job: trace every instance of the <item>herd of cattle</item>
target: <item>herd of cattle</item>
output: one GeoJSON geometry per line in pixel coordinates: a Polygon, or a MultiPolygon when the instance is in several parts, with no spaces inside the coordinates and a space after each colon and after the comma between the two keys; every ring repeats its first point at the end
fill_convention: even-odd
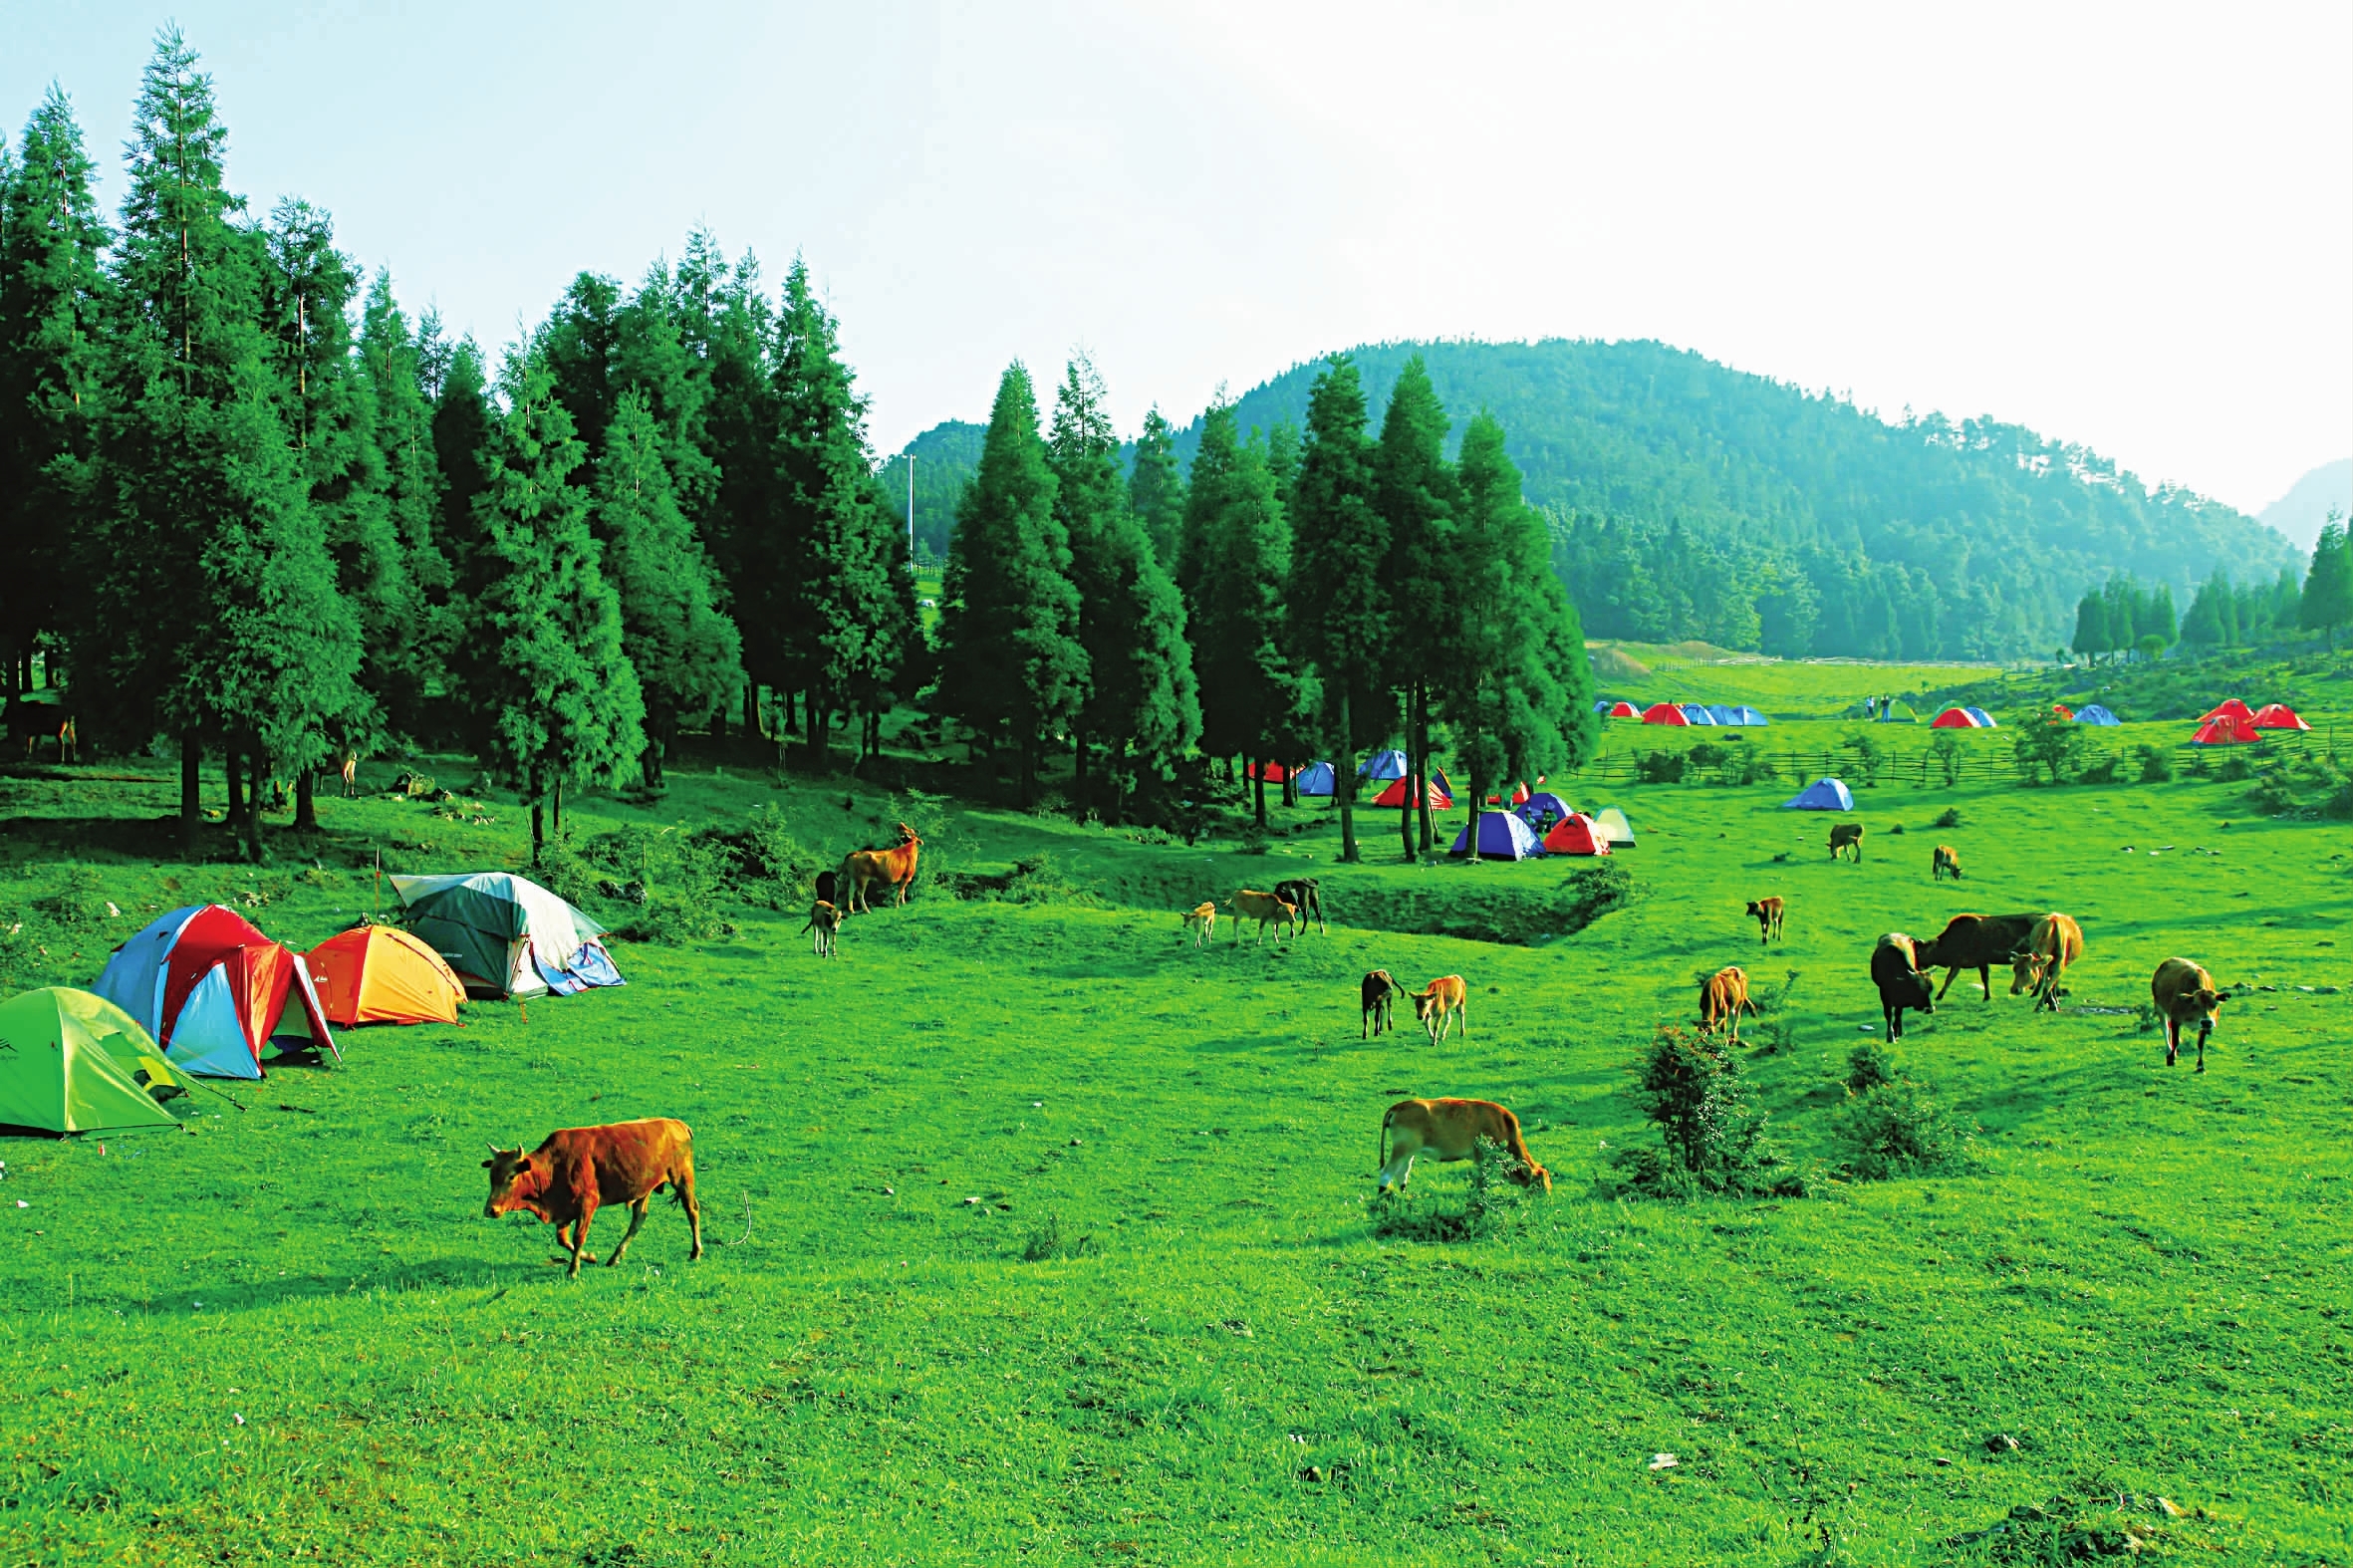
{"type": "MultiPolygon", "coordinates": [[[[606,1262],[618,1265],[657,1189],[669,1185],[690,1221],[693,1259],[703,1254],[690,1130],[682,1122],[663,1118],[556,1132],[530,1153],[492,1147],[487,1217],[524,1210],[557,1225],[571,1273],[577,1276],[591,1222],[599,1206],[627,1205],[632,1223],[606,1262]]],[[[1889,1038],[1901,1039],[1905,1011],[1932,1012],[1960,974],[1974,968],[1987,1001],[1993,965],[2012,969],[2011,995],[2032,994],[2034,1010],[2056,1010],[2062,976],[2085,950],[2080,924],[2067,915],[2053,912],[2002,915],[1957,915],[1934,939],[1921,940],[1895,930],[1878,937],[1868,961],[1889,1038]]],[[[1514,1112],[1490,1100],[1442,1098],[1402,1100],[1385,1111],[1380,1128],[1378,1190],[1403,1192],[1418,1158],[1449,1163],[1471,1159],[1482,1140],[1505,1152],[1509,1178],[1550,1191],[1550,1175],[1531,1155],[1514,1112]]],[[[816,955],[833,957],[844,917],[872,910],[871,891],[882,886],[903,906],[915,880],[921,839],[902,822],[897,846],[849,853],[837,869],[818,873],[808,925],[816,955]]],[[[1183,934],[1196,946],[1212,941],[1221,909],[1233,922],[1237,946],[1245,922],[1256,919],[1258,943],[1273,924],[1277,942],[1303,933],[1309,919],[1327,932],[1318,881],[1292,878],[1267,891],[1243,889],[1221,906],[1211,900],[1181,914],[1183,934]]],[[[1374,969],[1360,983],[1360,1040],[1390,1031],[1394,999],[1406,997],[1433,1044],[1443,1044],[1458,1021],[1467,1040],[1467,984],[1458,973],[1435,977],[1420,991],[1409,990],[1386,969],[1374,969]]],[[[2197,1028],[2198,1070],[2224,997],[2207,970],[2189,958],[2167,957],[2152,975],[2152,997],[2165,1029],[2167,1066],[2176,1065],[2185,1029],[2197,1028]]],[[[1757,1013],[1743,969],[1731,964],[1704,979],[1699,988],[1699,1028],[1737,1043],[1740,1016],[1757,1013]]],[[[1763,944],[1785,938],[1786,900],[1771,895],[1746,903],[1763,944]]],[[[1840,823],[1829,832],[1831,858],[1861,860],[1862,825],[1840,823]]],[[[1950,846],[1937,845],[1932,853],[1932,881],[1961,878],[1960,858],[1950,846]]]]}

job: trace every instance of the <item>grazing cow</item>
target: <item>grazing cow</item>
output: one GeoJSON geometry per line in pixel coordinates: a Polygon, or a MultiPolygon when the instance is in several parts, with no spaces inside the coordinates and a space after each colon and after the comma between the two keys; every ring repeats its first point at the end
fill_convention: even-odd
{"type": "Polygon", "coordinates": [[[1904,1010],[1911,1009],[1931,1013],[1935,1012],[1934,974],[1921,969],[1915,940],[1901,932],[1889,932],[1877,940],[1870,962],[1870,972],[1882,1002],[1884,1020],[1889,1040],[1902,1039],[1904,1010]]]}
{"type": "Polygon", "coordinates": [[[1455,1017],[1459,1016],[1466,1041],[1468,1037],[1465,982],[1458,974],[1434,978],[1423,991],[1407,993],[1415,1008],[1417,1020],[1424,1025],[1434,1044],[1442,1042],[1450,1033],[1455,1017]]]}
{"type": "Polygon", "coordinates": [[[2217,1009],[2227,998],[2218,991],[2209,972],[2194,961],[2171,956],[2158,966],[2152,980],[2153,1001],[2166,1026],[2166,1065],[2176,1066],[2182,1029],[2195,1022],[2198,1030],[2198,1072],[2204,1073],[2204,1049],[2217,1017],[2217,1009]]]}
{"type": "Polygon", "coordinates": [[[2071,916],[2054,913],[2035,917],[2025,944],[2011,955],[2013,974],[2012,995],[2033,992],[2035,1009],[2057,1010],[2056,998],[2065,968],[2082,955],[2084,943],[2080,926],[2071,916]]]}
{"type": "Polygon", "coordinates": [[[617,1266],[642,1224],[654,1193],[667,1183],[689,1218],[692,1235],[690,1260],[702,1256],[699,1208],[695,1198],[691,1132],[685,1124],[667,1117],[552,1132],[535,1151],[493,1149],[483,1166],[490,1174],[490,1193],[483,1211],[488,1218],[523,1209],[559,1226],[558,1241],[569,1249],[569,1275],[576,1277],[584,1257],[585,1238],[600,1205],[626,1202],[633,1212],[630,1227],[606,1263],[617,1266]]]}
{"type": "Polygon", "coordinates": [[[1953,916],[1939,936],[1916,946],[1919,967],[1925,970],[1944,966],[1949,971],[1936,996],[1941,1001],[1961,971],[1973,968],[1979,972],[1982,996],[1990,998],[1989,968],[1994,963],[2008,964],[2029,939],[2037,916],[2031,914],[1992,916],[1964,914],[1953,916]]]}
{"type": "Polygon", "coordinates": [[[1302,879],[1279,881],[1274,890],[1276,897],[1293,905],[1298,912],[1302,933],[1309,916],[1313,917],[1320,932],[1329,933],[1324,921],[1318,879],[1302,879]]]}
{"type": "Polygon", "coordinates": [[[1777,896],[1747,902],[1746,914],[1758,921],[1760,929],[1760,945],[1767,943],[1772,936],[1782,935],[1785,907],[1783,899],[1777,896]]]}
{"type": "Polygon", "coordinates": [[[838,905],[841,875],[835,870],[824,870],[817,873],[814,879],[813,897],[816,901],[838,905]]]}
{"type": "Polygon", "coordinates": [[[903,906],[915,880],[921,841],[908,824],[900,823],[901,843],[889,850],[858,850],[846,857],[840,875],[848,885],[849,896],[844,913],[873,912],[868,890],[877,882],[894,890],[894,905],[903,906]]]}
{"type": "Polygon", "coordinates": [[[1939,845],[1933,849],[1932,864],[1932,880],[1937,881],[1949,875],[1955,881],[1961,881],[1961,870],[1957,852],[1951,846],[1939,845]]]}
{"type": "Polygon", "coordinates": [[[837,907],[829,901],[819,900],[813,904],[808,924],[803,927],[804,933],[814,930],[813,950],[816,956],[829,957],[838,956],[837,941],[842,915],[837,907]]]}
{"type": "Polygon", "coordinates": [[[1738,1043],[1738,1023],[1742,1009],[1757,1015],[1759,1010],[1748,997],[1746,973],[1738,966],[1726,966],[1700,984],[1700,1028],[1709,1033],[1728,1022],[1730,1041],[1738,1043]]]}
{"type": "Polygon", "coordinates": [[[1246,889],[1239,891],[1225,907],[1235,913],[1235,944],[1239,944],[1243,920],[1254,918],[1259,921],[1257,942],[1262,942],[1268,922],[1275,922],[1278,945],[1289,928],[1296,934],[1297,907],[1274,894],[1246,889]]]}
{"type": "Polygon", "coordinates": [[[1441,1099],[1407,1099],[1392,1106],[1383,1117],[1379,1147],[1379,1190],[1405,1190],[1415,1159],[1426,1154],[1440,1164],[1471,1159],[1482,1137],[1501,1147],[1515,1161],[1507,1175],[1521,1185],[1540,1185],[1548,1194],[1552,1188],[1549,1174],[1528,1151],[1516,1116],[1506,1108],[1489,1100],[1441,1099]]]}
{"type": "Polygon", "coordinates": [[[1392,1006],[1394,996],[1410,994],[1386,969],[1377,969],[1366,974],[1360,983],[1361,1021],[1360,1040],[1374,1037],[1392,1028],[1392,1006]]]}
{"type": "Polygon", "coordinates": [[[1862,857],[1862,843],[1866,826],[1859,823],[1833,824],[1829,831],[1829,852],[1834,860],[1840,857],[1842,850],[1851,851],[1853,860],[1859,864],[1862,857]]]}
{"type": "Polygon", "coordinates": [[[1193,945],[1198,946],[1205,944],[1212,939],[1217,915],[1214,902],[1206,901],[1189,911],[1182,914],[1182,921],[1185,931],[1191,935],[1193,945]]]}

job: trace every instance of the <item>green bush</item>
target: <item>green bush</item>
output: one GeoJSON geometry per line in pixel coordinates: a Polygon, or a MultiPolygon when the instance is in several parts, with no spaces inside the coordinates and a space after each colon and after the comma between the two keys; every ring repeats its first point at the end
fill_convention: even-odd
{"type": "Polygon", "coordinates": [[[1953,730],[1934,730],[1930,740],[1930,754],[1938,765],[1945,787],[1955,787],[1958,781],[1961,752],[1958,735],[1953,730]]]}
{"type": "Polygon", "coordinates": [[[1686,754],[1661,750],[1648,753],[1639,758],[1637,764],[1637,775],[1641,782],[1675,784],[1683,782],[1689,764],[1686,754]]]}
{"type": "Polygon", "coordinates": [[[1766,1136],[1767,1118],[1754,1104],[1735,1059],[1708,1040],[1677,1025],[1660,1026],[1640,1072],[1645,1112],[1661,1132],[1665,1155],[1633,1148],[1616,1153],[1611,1161],[1621,1183],[1646,1196],[1680,1196],[1695,1192],[1803,1194],[1803,1185],[1766,1136]]]}
{"type": "Polygon", "coordinates": [[[2231,752],[2213,770],[2213,777],[2220,782],[2242,782],[2254,777],[2254,769],[2249,758],[2239,752],[2231,752]]]}
{"type": "Polygon", "coordinates": [[[2175,773],[2172,755],[2167,749],[2143,742],[2133,749],[2139,763],[2139,781],[2144,784],[2168,782],[2174,778],[2175,773]]]}
{"type": "Polygon", "coordinates": [[[1932,826],[1939,829],[1949,829],[1961,827],[1963,819],[1957,808],[1948,808],[1933,821],[1932,826]]]}
{"type": "Polygon", "coordinates": [[[1856,1094],[1865,1094],[1896,1079],[1898,1072],[1892,1056],[1877,1040],[1866,1040],[1855,1047],[1849,1056],[1849,1071],[1845,1081],[1849,1092],[1856,1094]]]}
{"type": "Polygon", "coordinates": [[[1714,741],[1701,741],[1693,745],[1687,753],[1690,766],[1700,768],[1720,767],[1731,759],[1733,754],[1728,746],[1714,741]]]}
{"type": "Polygon", "coordinates": [[[1844,743],[1844,748],[1854,756],[1856,770],[1861,774],[1864,787],[1875,787],[1880,772],[1888,762],[1887,752],[1876,735],[1867,730],[1850,736],[1844,743]]]}
{"type": "Polygon", "coordinates": [[[1092,1234],[1067,1235],[1059,1212],[1049,1212],[1041,1222],[1032,1226],[1024,1241],[1020,1255],[1024,1262],[1040,1262],[1062,1257],[1076,1258],[1094,1255],[1100,1250],[1092,1234]]]}
{"type": "Polygon", "coordinates": [[[1833,1134],[1846,1153],[1846,1170],[1861,1179],[1877,1179],[1950,1171],[1965,1165],[1973,1125],[1939,1102],[1928,1088],[1900,1075],[1881,1082],[1850,1099],[1835,1115],[1833,1134]]]}
{"type": "Polygon", "coordinates": [[[1384,1192],[1375,1198],[1374,1234],[1381,1236],[1436,1243],[1484,1239],[1514,1227],[1525,1217],[1528,1191],[1509,1175],[1518,1162],[1492,1140],[1482,1137],[1474,1145],[1464,1199],[1458,1209],[1436,1201],[1424,1205],[1406,1192],[1384,1192]]]}
{"type": "Polygon", "coordinates": [[[2111,752],[2097,762],[2082,768],[2077,775],[2077,782],[2087,784],[2113,784],[2118,782],[2124,759],[2111,752]]]}

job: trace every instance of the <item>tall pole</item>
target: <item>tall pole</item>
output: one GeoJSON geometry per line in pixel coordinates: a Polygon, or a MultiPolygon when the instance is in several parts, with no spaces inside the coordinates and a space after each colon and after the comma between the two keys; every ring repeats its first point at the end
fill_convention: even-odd
{"type": "Polygon", "coordinates": [[[908,463],[908,531],[911,575],[915,575],[916,571],[915,533],[915,455],[911,451],[905,456],[908,463]]]}

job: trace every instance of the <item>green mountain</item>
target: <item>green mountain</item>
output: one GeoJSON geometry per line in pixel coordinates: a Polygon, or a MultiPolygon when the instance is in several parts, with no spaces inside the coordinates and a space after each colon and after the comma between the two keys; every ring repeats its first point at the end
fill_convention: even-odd
{"type": "MultiPolygon", "coordinates": [[[[914,458],[913,493],[914,532],[918,554],[935,563],[944,560],[957,500],[978,466],[986,425],[949,419],[922,432],[885,462],[880,481],[894,509],[905,509],[911,502],[907,458],[914,458]]],[[[900,511],[903,527],[906,513],[900,511]]]]}
{"type": "MultiPolygon", "coordinates": [[[[2045,654],[2067,642],[2081,593],[2119,574],[2172,587],[2180,605],[2220,566],[2238,580],[2267,582],[2300,559],[2285,538],[2233,509],[2182,489],[2151,489],[2096,454],[1990,418],[1956,423],[1937,413],[1892,423],[1839,399],[1733,370],[1660,343],[1550,340],[1533,344],[1396,343],[1354,349],[1376,418],[1404,361],[1420,352],[1456,427],[1482,406],[1502,420],[1529,499],[1550,516],[1556,568],[1578,601],[1587,635],[1669,643],[1690,638],[1777,654],[1920,658],[2045,654]]],[[[1303,422],[1314,363],[1252,388],[1236,404],[1244,428],[1303,422]]],[[[1187,460],[1199,434],[1197,420],[1177,437],[1187,460]]]]}

